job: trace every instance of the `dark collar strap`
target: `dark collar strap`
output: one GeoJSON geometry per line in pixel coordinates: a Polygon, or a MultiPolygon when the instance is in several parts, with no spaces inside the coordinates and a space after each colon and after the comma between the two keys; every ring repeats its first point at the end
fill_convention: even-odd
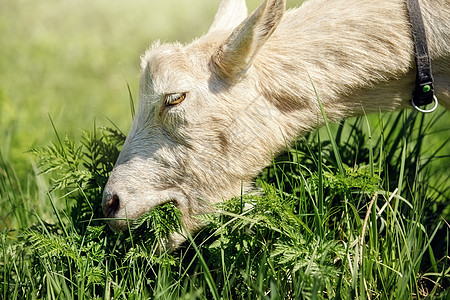
{"type": "Polygon", "coordinates": [[[424,25],[418,0],[406,0],[412,31],[412,35],[414,43],[416,67],[417,70],[415,88],[413,92],[412,102],[414,106],[421,106],[433,103],[434,91],[430,57],[428,49],[424,25]]]}

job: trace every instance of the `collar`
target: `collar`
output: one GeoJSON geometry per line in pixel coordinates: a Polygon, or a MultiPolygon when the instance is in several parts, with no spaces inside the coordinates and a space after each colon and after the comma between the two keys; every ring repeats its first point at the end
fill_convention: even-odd
{"type": "Polygon", "coordinates": [[[410,21],[415,52],[416,72],[417,72],[416,76],[415,87],[412,96],[412,104],[417,110],[425,113],[434,111],[438,104],[437,98],[434,94],[433,79],[431,67],[431,61],[428,48],[425,30],[420,7],[418,1],[419,0],[406,0],[409,17],[410,21]],[[427,110],[419,107],[432,103],[435,102],[434,108],[427,110]]]}

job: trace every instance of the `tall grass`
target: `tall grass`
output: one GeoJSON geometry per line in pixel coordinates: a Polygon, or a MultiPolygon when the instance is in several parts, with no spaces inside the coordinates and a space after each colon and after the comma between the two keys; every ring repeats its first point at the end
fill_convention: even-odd
{"type": "MultiPolygon", "coordinates": [[[[332,126],[327,131],[318,130],[300,139],[257,177],[256,184],[262,192],[242,196],[220,204],[216,213],[200,216],[210,224],[174,253],[160,253],[159,241],[167,232],[180,229],[174,222],[178,213],[174,207],[143,216],[126,234],[115,235],[104,224],[100,208],[102,189],[125,137],[116,129],[98,128],[83,132],[81,142],[59,137],[49,146],[32,150],[42,162],[39,170],[52,176],[52,189],[47,196],[47,207],[52,207],[54,218],[50,220],[29,208],[29,193],[20,186],[12,168],[2,159],[0,167],[0,192],[3,215],[8,216],[1,225],[0,290],[3,299],[113,299],[183,298],[244,299],[375,299],[445,298],[449,296],[449,266],[448,181],[431,172],[433,163],[446,161],[447,157],[433,157],[434,152],[424,154],[424,140],[439,115],[429,118],[411,111],[375,117],[380,121],[374,126],[363,117],[332,126]]],[[[437,149],[448,141],[443,140],[437,149]]]]}

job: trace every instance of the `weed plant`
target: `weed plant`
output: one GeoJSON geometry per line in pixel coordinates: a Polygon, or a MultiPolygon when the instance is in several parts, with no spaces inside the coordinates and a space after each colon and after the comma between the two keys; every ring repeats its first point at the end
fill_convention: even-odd
{"type": "MultiPolygon", "coordinates": [[[[171,203],[147,214],[131,224],[127,233],[115,234],[105,224],[101,211],[102,190],[125,138],[118,129],[94,127],[93,131],[84,131],[79,142],[57,134],[56,141],[49,146],[32,150],[40,159],[40,171],[51,176],[51,188],[46,197],[55,218],[44,217],[33,209],[24,187],[18,185],[12,168],[0,156],[0,184],[1,208],[9,218],[1,222],[0,255],[0,291],[2,299],[292,299],[414,299],[449,298],[449,185],[444,173],[433,173],[432,163],[448,163],[448,157],[440,157],[434,152],[424,154],[424,140],[435,122],[443,113],[430,117],[412,112],[401,112],[378,117],[377,125],[370,127],[365,116],[320,130],[301,138],[262,172],[255,182],[258,191],[220,203],[215,213],[199,216],[210,224],[173,253],[161,252],[160,241],[171,231],[182,231],[179,212],[171,203]]],[[[445,140],[433,148],[438,150],[446,144],[445,140]]]]}

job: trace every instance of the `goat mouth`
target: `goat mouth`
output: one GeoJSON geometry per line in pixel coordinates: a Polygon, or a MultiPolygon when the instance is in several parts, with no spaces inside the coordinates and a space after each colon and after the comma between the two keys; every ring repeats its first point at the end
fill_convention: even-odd
{"type": "Polygon", "coordinates": [[[128,219],[128,221],[132,223],[137,221],[138,219],[147,214],[155,210],[156,210],[160,209],[162,213],[163,212],[167,209],[167,206],[172,206],[181,211],[180,208],[179,202],[174,198],[171,198],[167,200],[162,202],[159,204],[150,208],[150,209],[143,211],[137,215],[132,219],[128,219]]]}
{"type": "MultiPolygon", "coordinates": [[[[125,231],[127,228],[132,227],[138,219],[152,211],[160,209],[161,213],[171,209],[173,207],[181,212],[180,205],[179,201],[175,198],[168,198],[167,200],[163,201],[155,206],[150,207],[150,209],[140,211],[132,216],[118,216],[117,213],[119,209],[120,204],[116,203],[119,202],[116,197],[112,196],[107,203],[107,205],[103,208],[103,212],[105,216],[108,220],[106,222],[113,231],[117,233],[125,231]]],[[[125,207],[122,209],[126,209],[125,207]]]]}
{"type": "Polygon", "coordinates": [[[156,207],[160,207],[168,204],[171,204],[177,208],[179,208],[179,204],[177,200],[173,198],[161,204],[156,206],[156,207]]]}
{"type": "Polygon", "coordinates": [[[155,210],[160,210],[161,212],[165,212],[169,210],[169,211],[173,209],[174,208],[179,211],[181,212],[180,206],[179,202],[175,199],[170,199],[168,200],[163,202],[153,207],[139,216],[138,218],[142,216],[143,215],[155,210]]]}

